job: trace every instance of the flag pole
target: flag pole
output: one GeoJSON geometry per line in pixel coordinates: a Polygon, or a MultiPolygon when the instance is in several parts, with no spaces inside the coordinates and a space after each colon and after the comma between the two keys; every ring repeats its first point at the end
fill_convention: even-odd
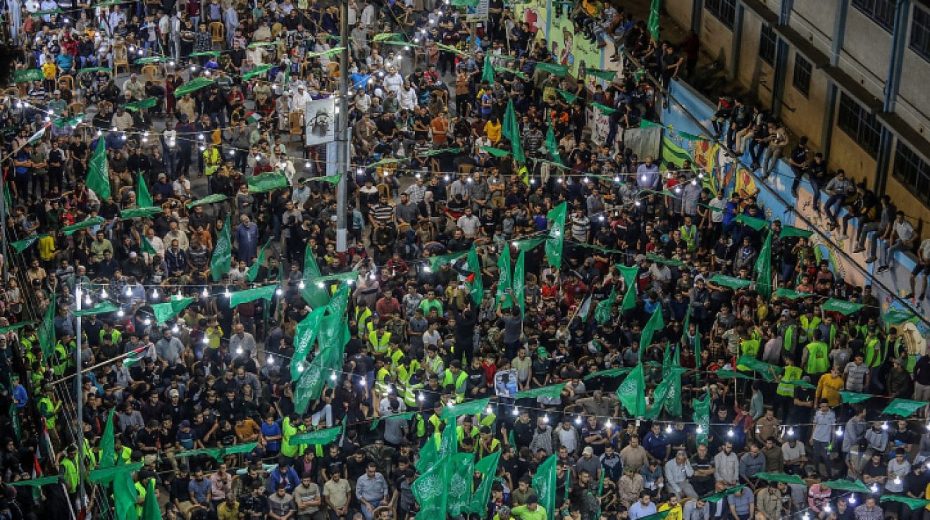
{"type": "MultiPolygon", "coordinates": [[[[77,439],[77,454],[76,461],[78,477],[78,507],[83,511],[85,504],[84,466],[83,461],[85,455],[84,450],[83,413],[82,377],[75,377],[74,383],[77,439]]],[[[81,375],[82,359],[82,318],[79,313],[77,317],[76,326],[75,371],[77,376],[81,375]]],[[[80,311],[82,307],[83,287],[83,282],[79,281],[75,293],[75,300],[76,310],[80,311]]]]}
{"type": "Polygon", "coordinates": [[[337,133],[336,137],[337,147],[337,162],[336,171],[341,174],[336,188],[337,202],[336,252],[345,252],[347,248],[347,190],[346,179],[349,174],[350,163],[349,118],[348,94],[349,90],[348,71],[349,52],[348,29],[348,0],[343,0],[340,4],[340,40],[342,48],[340,55],[339,95],[337,101],[337,133]]]}

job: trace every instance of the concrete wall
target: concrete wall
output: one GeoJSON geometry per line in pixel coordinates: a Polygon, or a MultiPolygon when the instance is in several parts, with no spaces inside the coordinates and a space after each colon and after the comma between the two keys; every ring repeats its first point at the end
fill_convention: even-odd
{"type": "Polygon", "coordinates": [[[855,8],[850,6],[848,12],[844,43],[839,66],[878,99],[882,99],[884,85],[888,70],[889,57],[891,53],[891,35],[855,8]]]}
{"type": "Polygon", "coordinates": [[[747,10],[744,16],[742,39],[740,43],[740,62],[738,66],[737,79],[739,84],[754,94],[764,107],[771,106],[774,75],[774,68],[759,57],[760,39],[763,21],[753,13],[747,10]]]}
{"type": "Polygon", "coordinates": [[[924,239],[930,236],[930,209],[924,203],[913,196],[912,193],[913,188],[900,183],[894,175],[889,174],[886,186],[886,192],[892,199],[898,207],[903,209],[909,218],[917,220],[910,220],[924,239]]]}
{"type": "Polygon", "coordinates": [[[807,1],[803,0],[794,2],[793,11],[789,20],[789,25],[811,43],[814,47],[828,56],[831,54],[832,38],[837,9],[837,5],[840,0],[821,0],[807,1]]]}
{"type": "Polygon", "coordinates": [[[903,57],[901,85],[899,91],[897,113],[915,130],[926,139],[930,139],[930,87],[930,62],[911,50],[907,48],[903,57]]]}
{"type": "Polygon", "coordinates": [[[821,141],[828,82],[826,75],[820,70],[812,67],[809,92],[806,96],[793,87],[795,58],[800,54],[791,49],[788,61],[781,117],[789,128],[797,135],[808,135],[810,146],[815,150],[823,150],[824,146],[821,141]]]}
{"type": "MultiPolygon", "coordinates": [[[[699,36],[703,52],[710,56],[711,60],[720,60],[724,65],[729,65],[731,56],[731,50],[732,34],[731,30],[724,25],[713,15],[705,9],[702,15],[701,28],[699,36]]],[[[678,0],[679,3],[691,4],[691,0],[678,0]]]]}
{"type": "Polygon", "coordinates": [[[674,1],[666,2],[663,7],[668,15],[674,22],[674,23],[687,32],[691,28],[692,18],[693,0],[682,0],[680,1],[674,1]]]}
{"type": "Polygon", "coordinates": [[[858,181],[865,178],[869,186],[874,187],[874,181],[877,162],[865,151],[845,132],[837,127],[833,130],[828,166],[832,170],[843,168],[847,174],[858,181]]]}

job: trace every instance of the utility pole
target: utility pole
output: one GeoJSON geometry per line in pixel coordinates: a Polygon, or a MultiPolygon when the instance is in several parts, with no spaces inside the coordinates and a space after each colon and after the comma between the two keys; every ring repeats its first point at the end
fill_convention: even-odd
{"type": "MultiPolygon", "coordinates": [[[[77,454],[76,461],[79,484],[78,491],[78,500],[81,511],[86,507],[83,458],[84,454],[83,407],[82,382],[83,378],[81,374],[82,360],[82,318],[78,315],[76,323],[76,332],[75,365],[76,376],[74,381],[77,443],[77,454]]],[[[75,301],[76,311],[81,311],[84,290],[82,282],[78,282],[75,294],[75,301]]]]}
{"type": "Polygon", "coordinates": [[[337,99],[336,138],[337,147],[336,162],[336,170],[340,177],[337,187],[337,215],[336,248],[337,252],[345,252],[347,248],[347,178],[350,173],[349,112],[348,102],[349,98],[348,64],[349,60],[348,15],[348,0],[341,1],[340,40],[342,48],[340,55],[339,95],[337,99]]]}

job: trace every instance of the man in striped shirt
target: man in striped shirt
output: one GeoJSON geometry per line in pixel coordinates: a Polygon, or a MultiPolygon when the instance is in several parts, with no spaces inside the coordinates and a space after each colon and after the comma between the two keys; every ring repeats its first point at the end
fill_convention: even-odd
{"type": "Polygon", "coordinates": [[[394,222],[394,210],[393,206],[389,205],[387,196],[383,195],[379,199],[378,203],[371,207],[369,212],[369,216],[372,226],[375,227],[387,225],[394,222]]]}

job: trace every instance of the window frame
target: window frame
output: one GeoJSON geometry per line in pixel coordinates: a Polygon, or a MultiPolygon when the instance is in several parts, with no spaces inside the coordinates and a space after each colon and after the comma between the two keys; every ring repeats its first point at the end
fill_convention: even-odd
{"type": "Polygon", "coordinates": [[[795,58],[792,75],[792,87],[806,98],[808,98],[810,94],[810,87],[812,76],[812,62],[808,60],[800,52],[795,52],[795,58]],[[804,78],[803,85],[798,81],[799,76],[804,78]],[[799,69],[801,69],[802,74],[799,74],[799,69]]]}
{"type": "Polygon", "coordinates": [[[901,183],[919,200],[925,204],[930,204],[930,166],[908,145],[898,138],[895,149],[894,162],[892,173],[893,177],[901,183]],[[907,171],[902,171],[904,164],[908,166],[907,171]]]}
{"type": "Polygon", "coordinates": [[[850,137],[859,147],[873,158],[877,158],[881,135],[881,125],[874,114],[869,113],[867,109],[845,92],[841,92],[837,114],[836,126],[850,137]]]}
{"type": "Polygon", "coordinates": [[[894,0],[852,0],[851,5],[880,27],[890,33],[893,30],[896,1],[894,0]],[[884,14],[888,15],[887,19],[883,17],[883,11],[890,11],[884,14]]]}
{"type": "Polygon", "coordinates": [[[930,62],[930,11],[915,3],[914,8],[914,13],[911,19],[910,35],[908,40],[908,47],[914,52],[925,60],[930,62]],[[921,30],[918,35],[918,28],[921,30]],[[919,16],[923,20],[918,20],[919,16]]]}
{"type": "Polygon", "coordinates": [[[763,61],[773,67],[777,51],[778,37],[771,24],[763,23],[761,27],[758,54],[763,61]]]}
{"type": "Polygon", "coordinates": [[[737,0],[706,0],[704,4],[705,9],[726,27],[732,31],[734,28],[736,21],[737,0]]]}

